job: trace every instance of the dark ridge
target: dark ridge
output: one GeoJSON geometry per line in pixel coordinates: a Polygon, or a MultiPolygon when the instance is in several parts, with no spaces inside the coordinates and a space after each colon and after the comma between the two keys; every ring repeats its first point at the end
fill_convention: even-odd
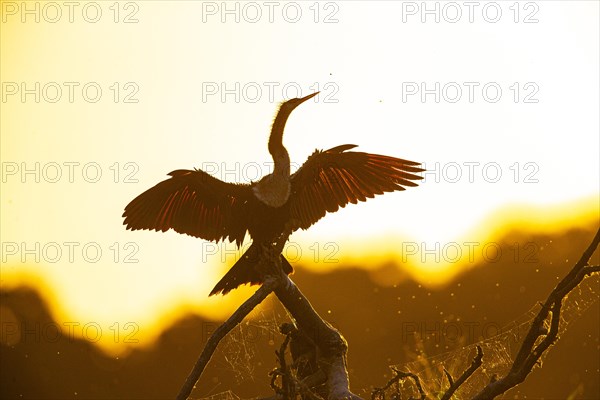
{"type": "MultiPolygon", "coordinates": [[[[369,387],[383,385],[391,375],[387,365],[411,361],[416,349],[414,338],[409,333],[416,329],[430,336],[424,346],[425,355],[430,356],[460,348],[459,338],[468,345],[515,320],[546,296],[560,277],[568,271],[587,245],[594,232],[593,227],[589,230],[572,230],[559,235],[530,235],[514,232],[498,243],[509,256],[485,265],[475,265],[444,288],[430,290],[412,281],[399,279],[396,286],[381,287],[369,279],[369,272],[358,269],[344,269],[325,274],[310,274],[300,266],[293,278],[321,315],[342,331],[349,343],[349,369],[353,392],[369,398],[369,387]],[[536,243],[536,259],[514,258],[510,248],[516,243],[536,243]],[[460,338],[444,336],[445,322],[465,330],[460,338]]],[[[0,398],[6,399],[162,399],[174,397],[210,333],[218,324],[195,316],[188,316],[166,329],[154,347],[134,350],[127,356],[117,359],[105,355],[89,342],[68,337],[63,329],[59,334],[40,334],[40,328],[54,323],[39,293],[25,288],[0,293],[1,342],[0,349],[0,398]],[[26,330],[15,343],[13,331],[15,324],[26,330]]],[[[557,345],[552,348],[541,369],[536,369],[525,382],[507,394],[512,398],[566,398],[575,392],[579,399],[600,399],[600,308],[597,302],[569,325],[557,345]]],[[[254,322],[234,339],[221,345],[193,394],[197,398],[229,390],[244,398],[270,394],[267,374],[275,365],[275,352],[283,339],[271,329],[259,329],[264,323],[254,322]],[[226,359],[237,357],[248,360],[230,364],[226,359]],[[245,350],[239,345],[242,335],[246,342],[245,350]],[[251,366],[251,372],[244,372],[243,366],[251,366]]],[[[285,313],[275,301],[269,299],[267,315],[279,315],[278,321],[283,323],[285,313]]],[[[597,251],[593,259],[596,264],[599,259],[597,251]]],[[[597,297],[600,288],[594,288],[597,297]]]]}

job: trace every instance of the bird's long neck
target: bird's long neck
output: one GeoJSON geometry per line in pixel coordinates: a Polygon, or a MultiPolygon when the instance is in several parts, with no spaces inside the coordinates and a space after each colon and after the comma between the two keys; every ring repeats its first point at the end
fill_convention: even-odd
{"type": "Polygon", "coordinates": [[[268,148],[274,162],[274,166],[273,175],[279,177],[290,177],[290,160],[289,155],[282,142],[284,128],[291,111],[282,108],[277,115],[273,124],[268,144],[268,148]]]}
{"type": "Polygon", "coordinates": [[[273,173],[268,175],[261,179],[253,189],[255,195],[260,201],[269,206],[277,208],[283,206],[289,199],[291,189],[290,178],[290,159],[288,153],[282,143],[282,139],[284,127],[291,110],[282,106],[274,121],[268,145],[269,152],[272,156],[274,163],[273,173]]]}

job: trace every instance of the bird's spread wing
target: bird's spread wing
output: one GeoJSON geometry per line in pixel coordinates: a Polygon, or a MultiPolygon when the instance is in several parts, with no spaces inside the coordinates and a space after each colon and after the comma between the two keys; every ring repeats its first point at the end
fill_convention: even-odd
{"type": "Polygon", "coordinates": [[[227,238],[239,244],[243,241],[247,228],[243,211],[243,204],[251,193],[250,186],[223,182],[200,170],[177,170],[170,173],[171,178],[161,182],[138,196],[127,205],[123,214],[125,226],[132,230],[146,229],[160,231],[166,231],[171,228],[177,232],[208,240],[217,241],[227,238]]]}
{"type": "Polygon", "coordinates": [[[377,194],[399,190],[405,190],[405,186],[418,186],[414,181],[422,179],[422,177],[413,173],[424,172],[419,163],[382,155],[361,152],[345,151],[356,147],[356,145],[343,145],[324,151],[315,151],[291,178],[292,190],[290,201],[290,212],[296,228],[306,229],[324,216],[328,212],[334,212],[350,202],[355,204],[359,201],[365,201],[377,194]]]}

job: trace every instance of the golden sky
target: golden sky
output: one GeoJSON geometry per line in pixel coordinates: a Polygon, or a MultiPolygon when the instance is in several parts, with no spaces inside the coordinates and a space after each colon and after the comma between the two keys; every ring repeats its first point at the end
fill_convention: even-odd
{"type": "MultiPolygon", "coordinates": [[[[121,216],[125,204],[175,169],[202,167],[223,180],[248,182],[270,172],[266,140],[279,101],[321,90],[321,94],[292,113],[283,139],[296,168],[314,150],[351,142],[362,150],[423,162],[428,171],[421,187],[388,195],[328,216],[308,231],[293,234],[288,256],[308,268],[324,271],[354,262],[373,269],[377,258],[417,255],[403,260],[413,276],[425,283],[440,284],[460,271],[460,256],[436,262],[419,256],[422,249],[449,249],[475,241],[480,246],[507,223],[555,229],[598,217],[599,173],[599,39],[597,2],[520,2],[483,3],[474,9],[443,2],[430,4],[432,12],[422,9],[421,2],[276,2],[270,7],[261,2],[222,2],[164,1],[55,3],[1,1],[2,20],[0,42],[2,191],[1,196],[2,276],[0,285],[7,289],[23,283],[41,287],[51,300],[58,321],[96,322],[104,327],[133,321],[146,328],[191,309],[206,316],[223,318],[250,293],[242,289],[226,297],[206,299],[209,290],[235,259],[234,245],[215,245],[175,233],[125,232],[121,216]]],[[[149,329],[142,342],[149,342],[157,332],[149,329]]],[[[109,340],[98,344],[114,350],[109,340]]]]}

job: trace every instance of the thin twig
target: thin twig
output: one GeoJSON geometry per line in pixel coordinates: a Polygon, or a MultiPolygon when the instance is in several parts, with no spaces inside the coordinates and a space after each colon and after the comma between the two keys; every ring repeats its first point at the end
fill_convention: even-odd
{"type": "Polygon", "coordinates": [[[454,383],[453,377],[451,375],[447,370],[444,366],[443,371],[447,378],[449,382],[451,388],[454,383]]]}
{"type": "Polygon", "coordinates": [[[285,339],[280,347],[280,350],[276,353],[278,357],[281,368],[282,386],[282,394],[284,399],[293,398],[293,389],[292,385],[290,381],[290,373],[285,357],[285,352],[288,345],[291,339],[291,335],[292,334],[288,333],[285,339]]]}
{"type": "Polygon", "coordinates": [[[371,398],[373,400],[381,396],[381,398],[385,398],[385,391],[394,384],[398,383],[402,380],[406,378],[411,378],[414,382],[421,397],[419,398],[422,400],[426,399],[426,395],[423,389],[418,376],[409,372],[404,372],[394,368],[391,369],[395,372],[395,376],[388,381],[386,385],[380,388],[375,388],[372,393],[371,398]]]}
{"type": "MultiPolygon", "coordinates": [[[[312,400],[323,400],[323,398],[317,394],[302,380],[298,379],[292,375],[288,375],[288,377],[299,389],[302,395],[304,395],[312,400]]],[[[274,370],[269,374],[272,375],[271,387],[278,393],[275,397],[285,400],[296,399],[295,394],[292,396],[285,396],[280,393],[281,391],[273,382],[278,376],[282,376],[286,375],[278,368],[274,370]]],[[[265,400],[264,398],[259,400],[265,400]]]]}
{"type": "Polygon", "coordinates": [[[313,400],[324,400],[319,396],[310,389],[319,385],[327,381],[323,371],[319,369],[316,374],[306,377],[299,374],[299,359],[292,360],[292,364],[288,367],[285,357],[285,351],[289,348],[293,359],[294,353],[292,347],[295,340],[298,341],[298,336],[302,334],[293,323],[285,323],[280,326],[280,333],[287,335],[280,348],[276,353],[279,360],[280,367],[273,371],[273,377],[281,376],[283,389],[280,389],[272,384],[272,388],[282,395],[284,399],[294,399],[299,389],[303,399],[306,398],[313,400]]]}
{"type": "Polygon", "coordinates": [[[236,326],[259,304],[277,287],[280,281],[273,277],[267,277],[263,285],[247,300],[233,313],[231,317],[216,329],[207,342],[195,365],[181,388],[179,393],[176,398],[178,400],[183,400],[187,399],[206,366],[210,360],[220,341],[236,326]]]}
{"type": "Polygon", "coordinates": [[[440,400],[449,400],[457,389],[482,365],[483,353],[481,347],[477,344],[477,353],[472,362],[469,368],[463,372],[459,379],[453,382],[452,378],[448,372],[444,369],[448,377],[450,383],[450,387],[444,394],[440,400]]]}

